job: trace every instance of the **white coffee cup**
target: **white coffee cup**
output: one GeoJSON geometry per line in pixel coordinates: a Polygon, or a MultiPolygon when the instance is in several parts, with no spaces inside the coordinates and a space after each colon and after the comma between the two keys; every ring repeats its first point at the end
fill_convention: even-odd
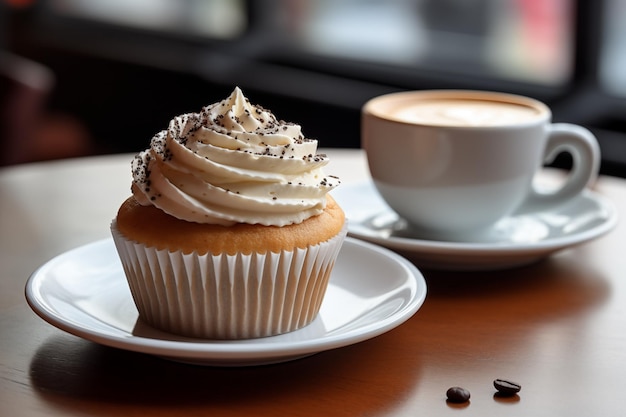
{"type": "Polygon", "coordinates": [[[515,212],[537,212],[561,205],[581,193],[597,176],[600,160],[600,150],[596,139],[588,130],[577,125],[551,122],[551,111],[545,104],[527,97],[483,91],[433,90],[395,93],[373,98],[364,105],[362,111],[362,146],[366,151],[369,167],[375,186],[385,201],[422,237],[446,240],[473,240],[491,230],[497,222],[515,212]],[[574,166],[562,187],[548,192],[537,190],[533,184],[534,175],[561,152],[571,153],[574,166]]]}

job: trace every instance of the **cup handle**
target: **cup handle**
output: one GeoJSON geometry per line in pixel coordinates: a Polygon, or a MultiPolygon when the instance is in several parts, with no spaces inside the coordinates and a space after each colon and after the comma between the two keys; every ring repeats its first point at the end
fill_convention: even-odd
{"type": "Polygon", "coordinates": [[[563,203],[579,194],[585,187],[594,182],[599,172],[600,160],[600,148],[594,135],[587,129],[577,125],[566,123],[556,123],[549,126],[548,140],[544,154],[544,163],[548,164],[554,161],[558,154],[565,152],[571,154],[573,161],[573,166],[565,183],[555,191],[549,192],[541,192],[532,185],[528,196],[524,201],[519,212],[534,212],[548,209],[563,203]]]}

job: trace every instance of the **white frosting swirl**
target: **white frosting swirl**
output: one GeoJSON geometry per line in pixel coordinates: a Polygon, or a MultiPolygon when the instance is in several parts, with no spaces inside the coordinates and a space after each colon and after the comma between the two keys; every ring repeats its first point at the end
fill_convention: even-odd
{"type": "Polygon", "coordinates": [[[326,193],[339,184],[338,178],[324,175],[322,168],[329,162],[325,155],[316,154],[318,141],[304,138],[299,125],[278,120],[271,112],[249,102],[238,86],[227,99],[203,108],[201,112],[185,114],[175,117],[166,129],[153,136],[150,148],[138,154],[132,162],[133,183],[132,192],[141,205],[151,204],[173,216],[186,221],[227,225],[241,223],[282,226],[300,222],[323,211],[326,203],[326,193]]]}

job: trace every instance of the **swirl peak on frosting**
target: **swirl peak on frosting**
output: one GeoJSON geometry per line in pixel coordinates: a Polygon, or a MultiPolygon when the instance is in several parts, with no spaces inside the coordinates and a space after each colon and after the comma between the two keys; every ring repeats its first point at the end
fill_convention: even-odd
{"type": "Polygon", "coordinates": [[[270,111],[251,103],[237,86],[228,98],[205,107],[199,113],[189,113],[174,117],[166,130],[158,132],[151,140],[150,147],[136,156],[132,163],[133,184],[132,193],[141,205],[154,205],[170,215],[186,221],[227,225],[242,223],[282,226],[301,222],[324,211],[326,201],[326,194],[340,183],[337,177],[324,175],[323,168],[328,162],[327,156],[317,153],[317,141],[305,138],[299,125],[279,120],[270,111]]]}

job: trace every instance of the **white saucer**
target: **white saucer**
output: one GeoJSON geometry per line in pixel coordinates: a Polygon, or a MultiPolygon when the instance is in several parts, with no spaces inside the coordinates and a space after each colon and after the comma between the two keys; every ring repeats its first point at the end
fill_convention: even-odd
{"type": "Polygon", "coordinates": [[[535,262],[559,250],[594,239],[610,231],[617,224],[617,210],[609,200],[589,190],[585,190],[582,195],[558,208],[543,212],[513,215],[497,224],[496,231],[490,238],[469,242],[438,241],[421,238],[413,233],[404,221],[383,201],[372,182],[342,186],[333,191],[333,196],[347,213],[349,236],[372,242],[397,251],[421,267],[433,269],[456,270],[494,270],[521,266],[535,262]]]}
{"type": "Polygon", "coordinates": [[[185,338],[155,330],[140,321],[112,240],[108,239],[83,246],[55,257],[33,273],[26,285],[26,298],[32,309],[47,322],[67,332],[104,345],[156,355],[179,361],[204,365],[225,366],[257,365],[287,361],[370,339],[394,328],[407,320],[421,307],[426,295],[426,284],[423,277],[413,264],[389,250],[358,240],[347,238],[338,257],[319,316],[309,326],[294,332],[272,337],[235,341],[222,341],[185,338]]]}

